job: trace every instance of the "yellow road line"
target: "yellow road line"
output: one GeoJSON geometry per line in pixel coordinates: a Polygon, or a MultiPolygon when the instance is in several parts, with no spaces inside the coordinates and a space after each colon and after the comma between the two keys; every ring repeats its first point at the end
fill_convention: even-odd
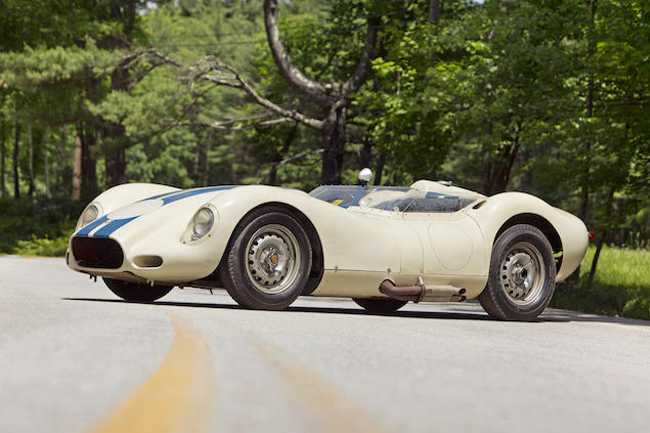
{"type": "Polygon", "coordinates": [[[281,383],[298,405],[302,406],[315,420],[320,428],[316,431],[339,432],[381,432],[385,431],[365,408],[358,404],[320,375],[291,360],[275,345],[251,333],[246,333],[246,338],[272,365],[282,380],[281,383]]]}
{"type": "Polygon", "coordinates": [[[174,340],[168,354],[159,367],[135,392],[122,402],[92,433],[131,433],[154,432],[158,433],[187,432],[198,432],[206,430],[214,394],[214,376],[208,349],[199,333],[186,322],[177,316],[168,313],[175,330],[174,340]]]}

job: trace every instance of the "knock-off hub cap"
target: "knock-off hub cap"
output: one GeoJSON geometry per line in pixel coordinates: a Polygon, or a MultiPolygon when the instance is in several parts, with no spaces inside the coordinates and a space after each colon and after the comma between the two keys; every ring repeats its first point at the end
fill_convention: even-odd
{"type": "Polygon", "coordinates": [[[502,291],[514,302],[520,304],[526,304],[534,301],[540,293],[543,286],[543,273],[541,253],[532,245],[526,242],[520,244],[514,245],[506,255],[501,264],[500,271],[500,283],[502,291]]]}
{"type": "Polygon", "coordinates": [[[299,250],[297,246],[297,241],[289,229],[283,226],[274,224],[261,227],[251,238],[247,247],[247,270],[251,281],[260,291],[270,294],[282,293],[295,279],[297,274],[297,264],[299,260],[299,250]]]}

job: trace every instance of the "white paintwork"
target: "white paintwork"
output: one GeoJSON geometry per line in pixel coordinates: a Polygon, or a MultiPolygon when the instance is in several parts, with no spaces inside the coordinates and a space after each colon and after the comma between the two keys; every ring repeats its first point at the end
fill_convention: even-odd
{"type": "Polygon", "coordinates": [[[126,184],[108,190],[94,200],[112,219],[140,215],[132,221],[110,234],[123,248],[125,259],[121,269],[107,270],[82,268],[70,254],[70,268],[90,274],[128,280],[144,280],[164,284],[188,285],[213,273],[225,251],[232,232],[244,216],[255,207],[271,203],[279,203],[291,207],[305,215],[316,229],[323,251],[324,275],[313,296],[380,297],[379,284],[388,278],[398,285],[414,285],[421,276],[426,285],[450,285],[466,288],[468,300],[478,296],[486,285],[492,246],[498,231],[509,218],[522,214],[533,214],[548,220],[560,235],[563,249],[563,260],[557,276],[558,281],[567,278],[583,258],[587,245],[587,229],[579,219],[530,195],[521,193],[504,193],[489,197],[460,188],[430,181],[417,181],[411,187],[421,191],[468,197],[476,201],[460,211],[451,213],[403,213],[363,207],[342,208],[314,198],[301,191],[260,185],[244,186],[192,196],[164,205],[155,200],[132,204],[147,197],[180,190],[166,186],[147,184],[126,184]],[[214,209],[216,220],[214,226],[207,236],[193,241],[191,220],[197,210],[206,205],[214,209]],[[163,264],[156,268],[142,268],[135,265],[132,259],[142,255],[162,256],[163,264]]]}
{"type": "Polygon", "coordinates": [[[163,200],[159,199],[154,200],[149,200],[137,202],[132,204],[128,205],[108,214],[108,218],[112,220],[119,219],[129,218],[143,215],[154,211],[158,209],[163,206],[163,200]]]}
{"type": "Polygon", "coordinates": [[[436,222],[428,225],[429,241],[437,259],[445,270],[453,271],[457,271],[466,267],[473,255],[473,241],[469,232],[463,227],[456,223],[448,222],[436,222]]]}

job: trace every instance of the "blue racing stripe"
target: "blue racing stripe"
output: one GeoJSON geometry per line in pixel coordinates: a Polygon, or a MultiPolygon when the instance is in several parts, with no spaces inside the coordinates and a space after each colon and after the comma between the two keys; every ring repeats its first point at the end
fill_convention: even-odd
{"type": "Polygon", "coordinates": [[[138,217],[135,217],[127,218],[123,219],[119,219],[110,221],[107,225],[103,227],[93,234],[93,237],[106,238],[115,231],[138,217]]]}
{"type": "Polygon", "coordinates": [[[90,232],[98,227],[104,223],[108,220],[107,216],[104,216],[86,225],[78,231],[77,231],[75,235],[78,236],[88,236],[90,232]]]}
{"type": "Polygon", "coordinates": [[[215,186],[217,187],[212,187],[196,189],[187,190],[171,195],[162,198],[164,205],[192,196],[213,192],[231,189],[235,186],[215,186]]]}
{"type": "Polygon", "coordinates": [[[168,192],[145,198],[145,199],[140,200],[141,202],[144,201],[154,200],[157,199],[174,194],[176,194],[180,191],[176,190],[174,191],[168,192]]]}
{"type": "MultiPolygon", "coordinates": [[[[211,187],[194,189],[178,192],[176,191],[151,197],[142,201],[158,199],[162,199],[163,203],[163,206],[188,197],[202,194],[231,189],[235,186],[217,186],[215,187],[211,187]]],[[[93,237],[107,238],[114,232],[140,216],[135,216],[133,217],[113,220],[93,234],[93,237]]],[[[108,221],[108,219],[105,215],[102,222],[108,221]]],[[[89,233],[100,224],[88,230],[89,233]]]]}

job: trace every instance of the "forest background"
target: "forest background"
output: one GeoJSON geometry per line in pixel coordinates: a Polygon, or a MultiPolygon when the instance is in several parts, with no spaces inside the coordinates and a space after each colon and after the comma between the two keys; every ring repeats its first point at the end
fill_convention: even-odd
{"type": "Polygon", "coordinates": [[[420,178],[453,180],[455,184],[489,194],[515,190],[528,192],[579,216],[597,236],[579,273],[557,289],[554,305],[650,319],[650,2],[643,0],[296,0],[292,1],[254,0],[0,0],[0,191],[0,254],[62,255],[81,209],[99,192],[121,182],[157,182],[185,188],[205,185],[263,183],[308,190],[320,184],[355,183],[359,168],[372,167],[375,185],[407,185],[420,178]]]}

